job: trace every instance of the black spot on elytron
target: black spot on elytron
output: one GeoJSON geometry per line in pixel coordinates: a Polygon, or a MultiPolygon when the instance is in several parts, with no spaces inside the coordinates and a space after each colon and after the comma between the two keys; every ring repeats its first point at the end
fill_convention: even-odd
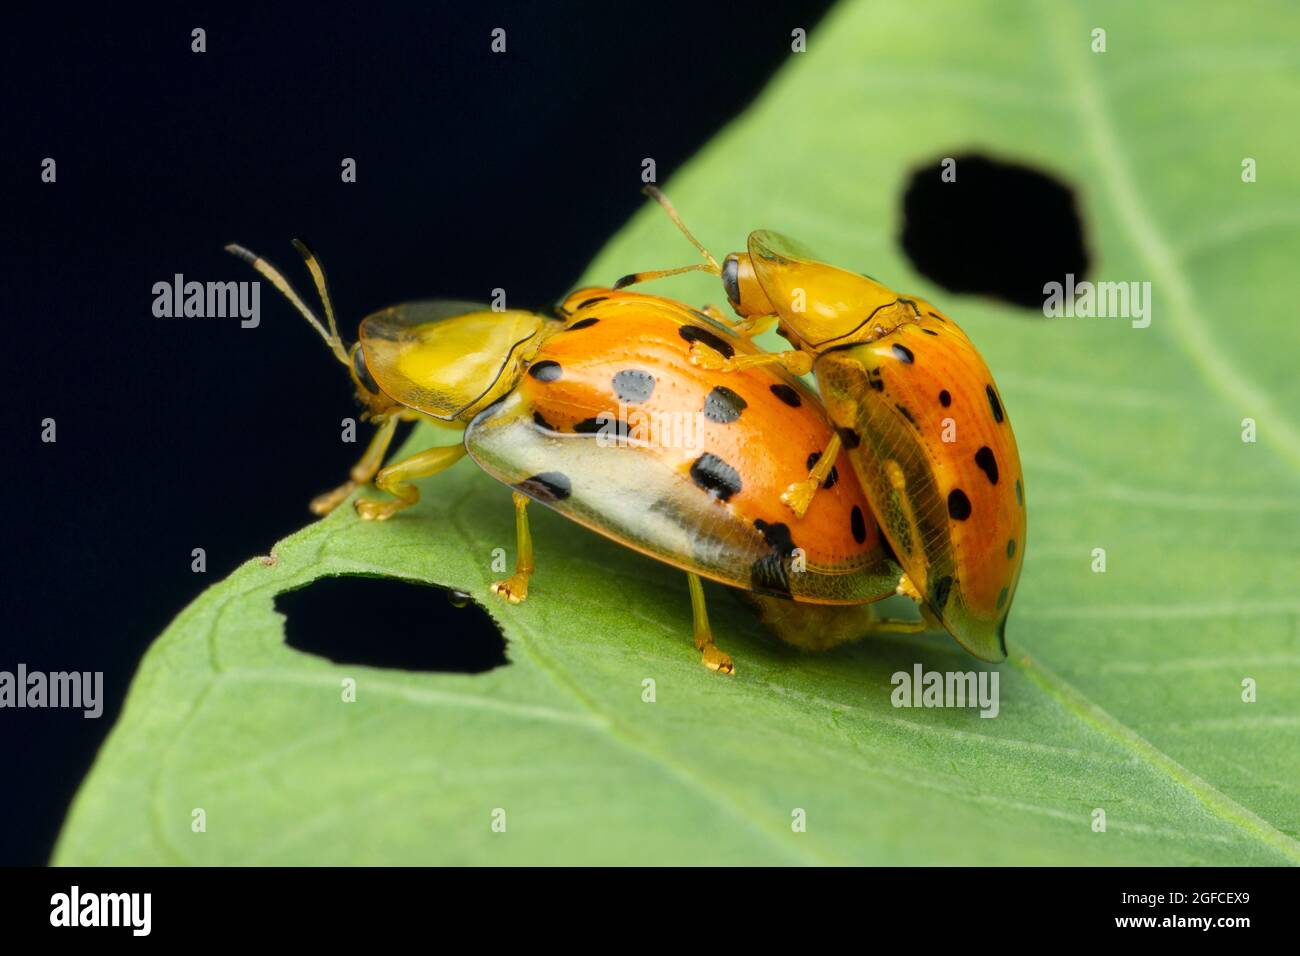
{"type": "Polygon", "coordinates": [[[571,496],[572,490],[571,482],[567,475],[556,471],[550,471],[537,474],[515,485],[515,489],[541,502],[554,502],[566,499],[571,496]]]}
{"type": "Polygon", "coordinates": [[[604,417],[594,417],[583,420],[575,424],[573,429],[576,434],[602,434],[606,437],[621,440],[628,438],[629,430],[627,422],[617,418],[612,414],[605,414],[604,417]]]}
{"type": "Polygon", "coordinates": [[[1005,585],[999,593],[996,603],[996,609],[1001,610],[1005,605],[1008,595],[1008,589],[1005,585]]]}
{"type": "Polygon", "coordinates": [[[535,411],[533,414],[533,419],[536,425],[541,428],[550,431],[554,431],[556,430],[544,417],[541,413],[535,411]]]}
{"type": "Polygon", "coordinates": [[[941,390],[939,397],[940,404],[945,408],[951,406],[951,394],[946,390],[941,390]]]}
{"type": "Polygon", "coordinates": [[[782,556],[787,557],[792,556],[796,548],[788,525],[782,522],[769,523],[761,519],[757,519],[753,522],[756,528],[762,535],[765,541],[771,548],[782,556]]]}
{"type": "Polygon", "coordinates": [[[712,348],[727,358],[733,357],[735,353],[734,347],[724,339],[709,330],[694,325],[683,325],[677,330],[680,336],[689,343],[699,342],[712,348]]]}
{"type": "MultiPolygon", "coordinates": [[[[585,300],[578,305],[578,310],[584,309],[600,302],[608,300],[609,296],[597,296],[585,300]]],[[[583,320],[593,322],[598,320],[593,319],[589,320],[583,320]]]]}
{"type": "Polygon", "coordinates": [[[997,485],[999,476],[997,462],[993,452],[988,446],[983,446],[975,453],[974,460],[976,464],[987,476],[992,485],[997,485]]]}
{"type": "Polygon", "coordinates": [[[866,539],[866,527],[864,514],[858,505],[854,505],[851,512],[851,531],[855,541],[859,544],[863,544],[866,539]]]}
{"type": "Polygon", "coordinates": [[[892,345],[891,349],[896,358],[906,364],[912,364],[914,360],[913,352],[905,346],[896,343],[892,345]]]}
{"type": "Polygon", "coordinates": [[[883,392],[884,386],[880,368],[878,367],[868,371],[868,383],[871,388],[879,392],[883,392]]]}
{"type": "Polygon", "coordinates": [[[846,449],[856,449],[861,443],[861,439],[860,435],[850,428],[845,427],[841,427],[836,429],[841,438],[841,442],[846,449]]]}
{"type": "Polygon", "coordinates": [[[905,406],[896,403],[896,408],[907,420],[910,423],[914,426],[919,428],[915,419],[910,412],[905,406]]]}
{"type": "Polygon", "coordinates": [[[949,515],[955,520],[965,521],[971,515],[971,504],[966,494],[960,489],[954,489],[949,493],[947,502],[949,515]]]}
{"type": "Polygon", "coordinates": [[[899,565],[898,558],[892,544],[885,535],[879,524],[877,522],[877,539],[882,550],[888,560],[892,561],[895,565],[899,565]]]}
{"type": "MultiPolygon", "coordinates": [[[[834,486],[838,480],[838,472],[836,467],[832,466],[821,486],[823,489],[828,489],[834,486]]],[[[808,457],[806,466],[810,471],[822,457],[822,452],[814,451],[808,457]]]]}
{"type": "Polygon", "coordinates": [[[946,324],[946,319],[938,314],[932,311],[927,311],[926,315],[946,324]]]}
{"type": "Polygon", "coordinates": [[[751,581],[750,590],[758,594],[777,597],[791,598],[791,589],[785,559],[776,552],[771,552],[753,562],[751,566],[751,581]]]}
{"type": "Polygon", "coordinates": [[[622,401],[633,404],[642,402],[649,398],[655,388],[655,377],[649,373],[638,369],[626,369],[615,374],[612,379],[612,386],[617,397],[622,401]]]}
{"type": "Polygon", "coordinates": [[[296,650],[340,664],[429,672],[481,673],[507,664],[504,636],[485,610],[477,603],[444,589],[391,578],[351,575],[318,577],[306,586],[274,595],[274,609],[284,616],[285,643],[296,650]],[[429,640],[431,625],[445,639],[429,640]],[[374,633],[382,633],[384,640],[373,640],[374,633]],[[383,628],[380,632],[370,631],[371,625],[383,628]]]}
{"type": "Polygon", "coordinates": [[[560,379],[562,375],[562,368],[559,363],[551,360],[543,360],[530,366],[528,371],[531,376],[539,381],[549,383],[560,379]]]}
{"type": "Polygon", "coordinates": [[[747,402],[738,394],[725,386],[715,386],[706,397],[703,406],[703,413],[709,420],[719,424],[729,424],[739,419],[742,413],[747,406],[747,402]]]}
{"type": "Polygon", "coordinates": [[[1006,555],[1008,559],[1012,559],[1016,552],[1016,543],[1014,539],[1009,539],[1006,548],[1006,555]]]}
{"type": "Polygon", "coordinates": [[[785,384],[774,384],[770,386],[771,392],[780,400],[791,407],[797,408],[801,406],[802,402],[800,395],[793,387],[785,384]]]}
{"type": "Polygon", "coordinates": [[[788,526],[782,522],[770,523],[756,518],[754,525],[771,549],[770,553],[755,561],[751,567],[751,577],[754,590],[766,594],[789,597],[791,592],[785,559],[791,557],[796,549],[788,526]]]}
{"type": "Polygon", "coordinates": [[[1023,507],[1023,492],[1020,479],[1017,479],[1015,483],[1015,487],[1018,504],[1023,507]]]}
{"type": "MultiPolygon", "coordinates": [[[[565,331],[573,331],[588,328],[598,323],[600,320],[593,317],[589,317],[580,320],[568,326],[565,331]]],[[[602,301],[600,299],[588,301],[602,301]]],[[[581,307],[589,303],[583,303],[581,307]]]]}
{"type": "Polygon", "coordinates": [[[921,331],[926,334],[932,335],[937,337],[940,334],[936,331],[931,329],[926,328],[922,328],[921,331]]]}
{"type": "Polygon", "coordinates": [[[741,478],[737,470],[717,456],[710,453],[703,453],[690,467],[690,476],[697,486],[721,500],[726,501],[741,490],[742,486],[741,478]]]}
{"type": "Polygon", "coordinates": [[[986,393],[995,422],[1002,423],[1004,419],[1003,410],[999,399],[992,385],[986,385],[986,393]]]}
{"type": "Polygon", "coordinates": [[[943,614],[950,596],[953,580],[952,576],[944,576],[935,581],[929,600],[932,607],[939,616],[943,614]]]}
{"type": "Polygon", "coordinates": [[[369,370],[366,364],[362,348],[356,348],[353,353],[353,365],[359,381],[371,394],[379,394],[380,389],[369,370]]]}
{"type": "Polygon", "coordinates": [[[997,160],[985,155],[944,151],[917,166],[902,196],[901,246],[918,271],[950,292],[989,295],[1042,313],[1044,284],[1073,273],[1077,281],[1086,277],[1089,267],[1083,228],[1073,191],[1058,178],[1029,167],[997,160]],[[955,158],[956,180],[943,182],[941,157],[955,158]]]}

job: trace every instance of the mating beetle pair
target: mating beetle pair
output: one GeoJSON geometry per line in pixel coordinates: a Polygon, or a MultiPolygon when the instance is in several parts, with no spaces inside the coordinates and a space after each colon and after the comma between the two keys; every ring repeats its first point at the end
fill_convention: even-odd
{"type": "Polygon", "coordinates": [[[517,526],[516,571],[492,590],[513,604],[526,599],[534,556],[525,507],[534,499],[622,544],[688,572],[696,644],[707,667],[730,674],[735,665],[714,643],[704,606],[702,576],[757,595],[765,617],[784,638],[819,648],[872,630],[917,631],[940,622],[971,652],[988,661],[1004,658],[1003,632],[1024,551],[1023,485],[1015,442],[988,370],[962,331],[922,300],[898,296],[875,281],[820,263],[793,243],[767,231],[751,234],[748,251],[717,262],[685,229],[665,198],[650,190],[706,258],[704,265],[624,277],[614,288],[572,292],[553,317],[455,302],[414,302],[385,309],[362,320],[358,343],[346,350],[339,335],[323,271],[313,254],[297,241],[324,305],[328,330],[274,266],[238,246],[229,246],[287,296],[348,368],[359,399],[379,429],[346,483],[312,501],[312,510],[323,515],[370,482],[393,499],[357,499],[360,517],[382,521],[419,500],[412,480],[438,473],[465,455],[514,491],[517,526]],[[624,287],[690,268],[717,273],[739,322],[624,287]],[[462,444],[436,447],[381,469],[396,424],[420,419],[464,432],[462,444]],[[853,611],[898,592],[919,600],[923,621],[889,621],[853,611]],[[794,348],[784,352],[762,352],[751,338],[775,323],[794,348]],[[821,399],[796,377],[811,370],[818,377],[821,399]]]}

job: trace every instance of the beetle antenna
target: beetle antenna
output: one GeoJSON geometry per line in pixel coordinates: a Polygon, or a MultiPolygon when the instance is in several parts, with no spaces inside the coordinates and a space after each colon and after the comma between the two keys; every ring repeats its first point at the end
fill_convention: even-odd
{"type": "MultiPolygon", "coordinates": [[[[671,202],[656,186],[646,184],[641,192],[655,200],[664,210],[670,219],[684,235],[687,239],[700,253],[708,263],[708,268],[698,271],[708,271],[715,275],[719,275],[721,270],[717,262],[704,245],[696,239],[684,223],[671,202]]],[[[670,271],[666,274],[676,274],[670,271]]]]}
{"type": "Polygon", "coordinates": [[[716,270],[708,264],[696,264],[688,266],[664,270],[641,272],[626,275],[618,279],[612,287],[616,290],[622,289],[634,284],[691,272],[703,271],[713,274],[717,274],[716,270]]]}
{"type": "Polygon", "coordinates": [[[332,339],[341,344],[341,338],[339,334],[331,298],[328,291],[327,281],[323,267],[314,252],[302,240],[295,238],[290,241],[302,257],[311,274],[324,307],[332,339]]]}
{"type": "MultiPolygon", "coordinates": [[[[341,363],[349,365],[349,359],[338,334],[331,305],[325,290],[323,270],[308,249],[304,254],[304,258],[310,257],[308,264],[324,301],[330,324],[329,332],[280,271],[268,261],[240,245],[232,243],[225,246],[225,250],[248,263],[288,299],[321,336],[341,363]]],[[[300,251],[306,250],[304,245],[300,251]]]]}

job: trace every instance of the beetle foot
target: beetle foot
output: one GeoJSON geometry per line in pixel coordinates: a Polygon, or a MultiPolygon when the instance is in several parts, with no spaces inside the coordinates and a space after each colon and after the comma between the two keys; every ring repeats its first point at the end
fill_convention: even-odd
{"type": "Polygon", "coordinates": [[[697,341],[691,344],[690,353],[690,360],[693,365],[710,370],[731,370],[730,360],[717,350],[706,344],[697,341]]]}
{"type": "Polygon", "coordinates": [[[311,512],[319,516],[324,516],[330,513],[350,495],[358,486],[356,482],[349,480],[336,488],[321,494],[312,499],[309,505],[311,512]]]}
{"type": "Polygon", "coordinates": [[[361,519],[371,521],[382,521],[390,518],[399,511],[406,507],[406,503],[399,500],[387,501],[381,501],[365,498],[361,498],[354,502],[354,507],[357,514],[361,519]]]}
{"type": "Polygon", "coordinates": [[[734,663],[730,655],[723,651],[714,644],[710,643],[701,648],[701,661],[706,668],[721,674],[731,675],[735,673],[734,663]]]}
{"type": "Polygon", "coordinates": [[[491,585],[491,591],[504,601],[513,604],[519,604],[527,598],[528,590],[528,576],[516,574],[507,579],[495,582],[491,585]]]}
{"type": "Polygon", "coordinates": [[[896,593],[901,596],[909,598],[919,603],[922,603],[922,596],[920,592],[907,574],[903,574],[899,581],[896,589],[896,593]]]}
{"type": "Polygon", "coordinates": [[[816,480],[807,478],[790,484],[782,494],[779,499],[792,510],[797,518],[803,518],[809,507],[819,485],[816,480]]]}

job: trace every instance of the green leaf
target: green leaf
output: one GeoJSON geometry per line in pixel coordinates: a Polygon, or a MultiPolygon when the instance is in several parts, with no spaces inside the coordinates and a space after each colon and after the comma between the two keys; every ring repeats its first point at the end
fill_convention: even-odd
{"type": "MultiPolygon", "coordinates": [[[[121,717],[75,801],[55,854],[56,863],[954,863],[1271,864],[1300,862],[1300,640],[1297,636],[1300,440],[1291,275],[1299,253],[1300,184],[1291,119],[1300,114],[1293,5],[1266,4],[1247,18],[1227,4],[1000,4],[876,2],[839,7],[750,109],[667,185],[685,219],[716,252],[740,247],[749,228],[770,227],[803,239],[826,257],[937,301],[961,322],[995,370],[1023,452],[1031,527],[996,720],[962,709],[894,709],[890,676],[898,670],[986,670],[945,637],[877,639],[819,657],[779,646],[724,589],[709,588],[718,641],[737,658],[738,675],[723,679],[697,664],[683,576],[534,508],[539,568],[526,604],[500,607],[488,592],[490,549],[513,542],[509,494],[466,462],[424,485],[424,503],[383,526],[363,524],[346,508],[280,543],[274,567],[254,559],[185,610],[146,654],[121,717]],[[1045,168],[1078,187],[1099,279],[1153,283],[1151,328],[1111,319],[1037,320],[985,300],[947,295],[914,273],[896,245],[899,193],[911,168],[974,147],[1045,168]],[[285,647],[272,596],[333,574],[387,575],[463,588],[491,611],[507,636],[510,665],[473,677],[336,666],[285,647]],[[341,678],[358,679],[358,702],[340,703],[341,678]],[[1094,26],[1108,30],[1108,53],[1089,51],[1094,26]],[[1240,182],[1242,158],[1258,160],[1259,182],[1240,182]],[[1107,550],[1107,572],[1091,572],[1093,548],[1107,550]],[[207,832],[190,831],[194,807],[206,809],[207,832]],[[1241,441],[1245,417],[1257,421],[1259,442],[1241,441]],[[655,679],[657,702],[641,702],[641,680],[655,679]],[[491,832],[493,809],[507,810],[507,832],[491,832]],[[791,832],[794,808],[807,811],[807,832],[791,832]],[[1244,679],[1257,682],[1258,702],[1242,702],[1244,679]],[[1106,811],[1107,831],[1092,832],[1093,809],[1106,811]]],[[[690,262],[693,252],[655,209],[647,208],[600,254],[586,280],[690,262]]],[[[697,303],[721,298],[711,281],[693,276],[656,289],[697,303]]]]}

